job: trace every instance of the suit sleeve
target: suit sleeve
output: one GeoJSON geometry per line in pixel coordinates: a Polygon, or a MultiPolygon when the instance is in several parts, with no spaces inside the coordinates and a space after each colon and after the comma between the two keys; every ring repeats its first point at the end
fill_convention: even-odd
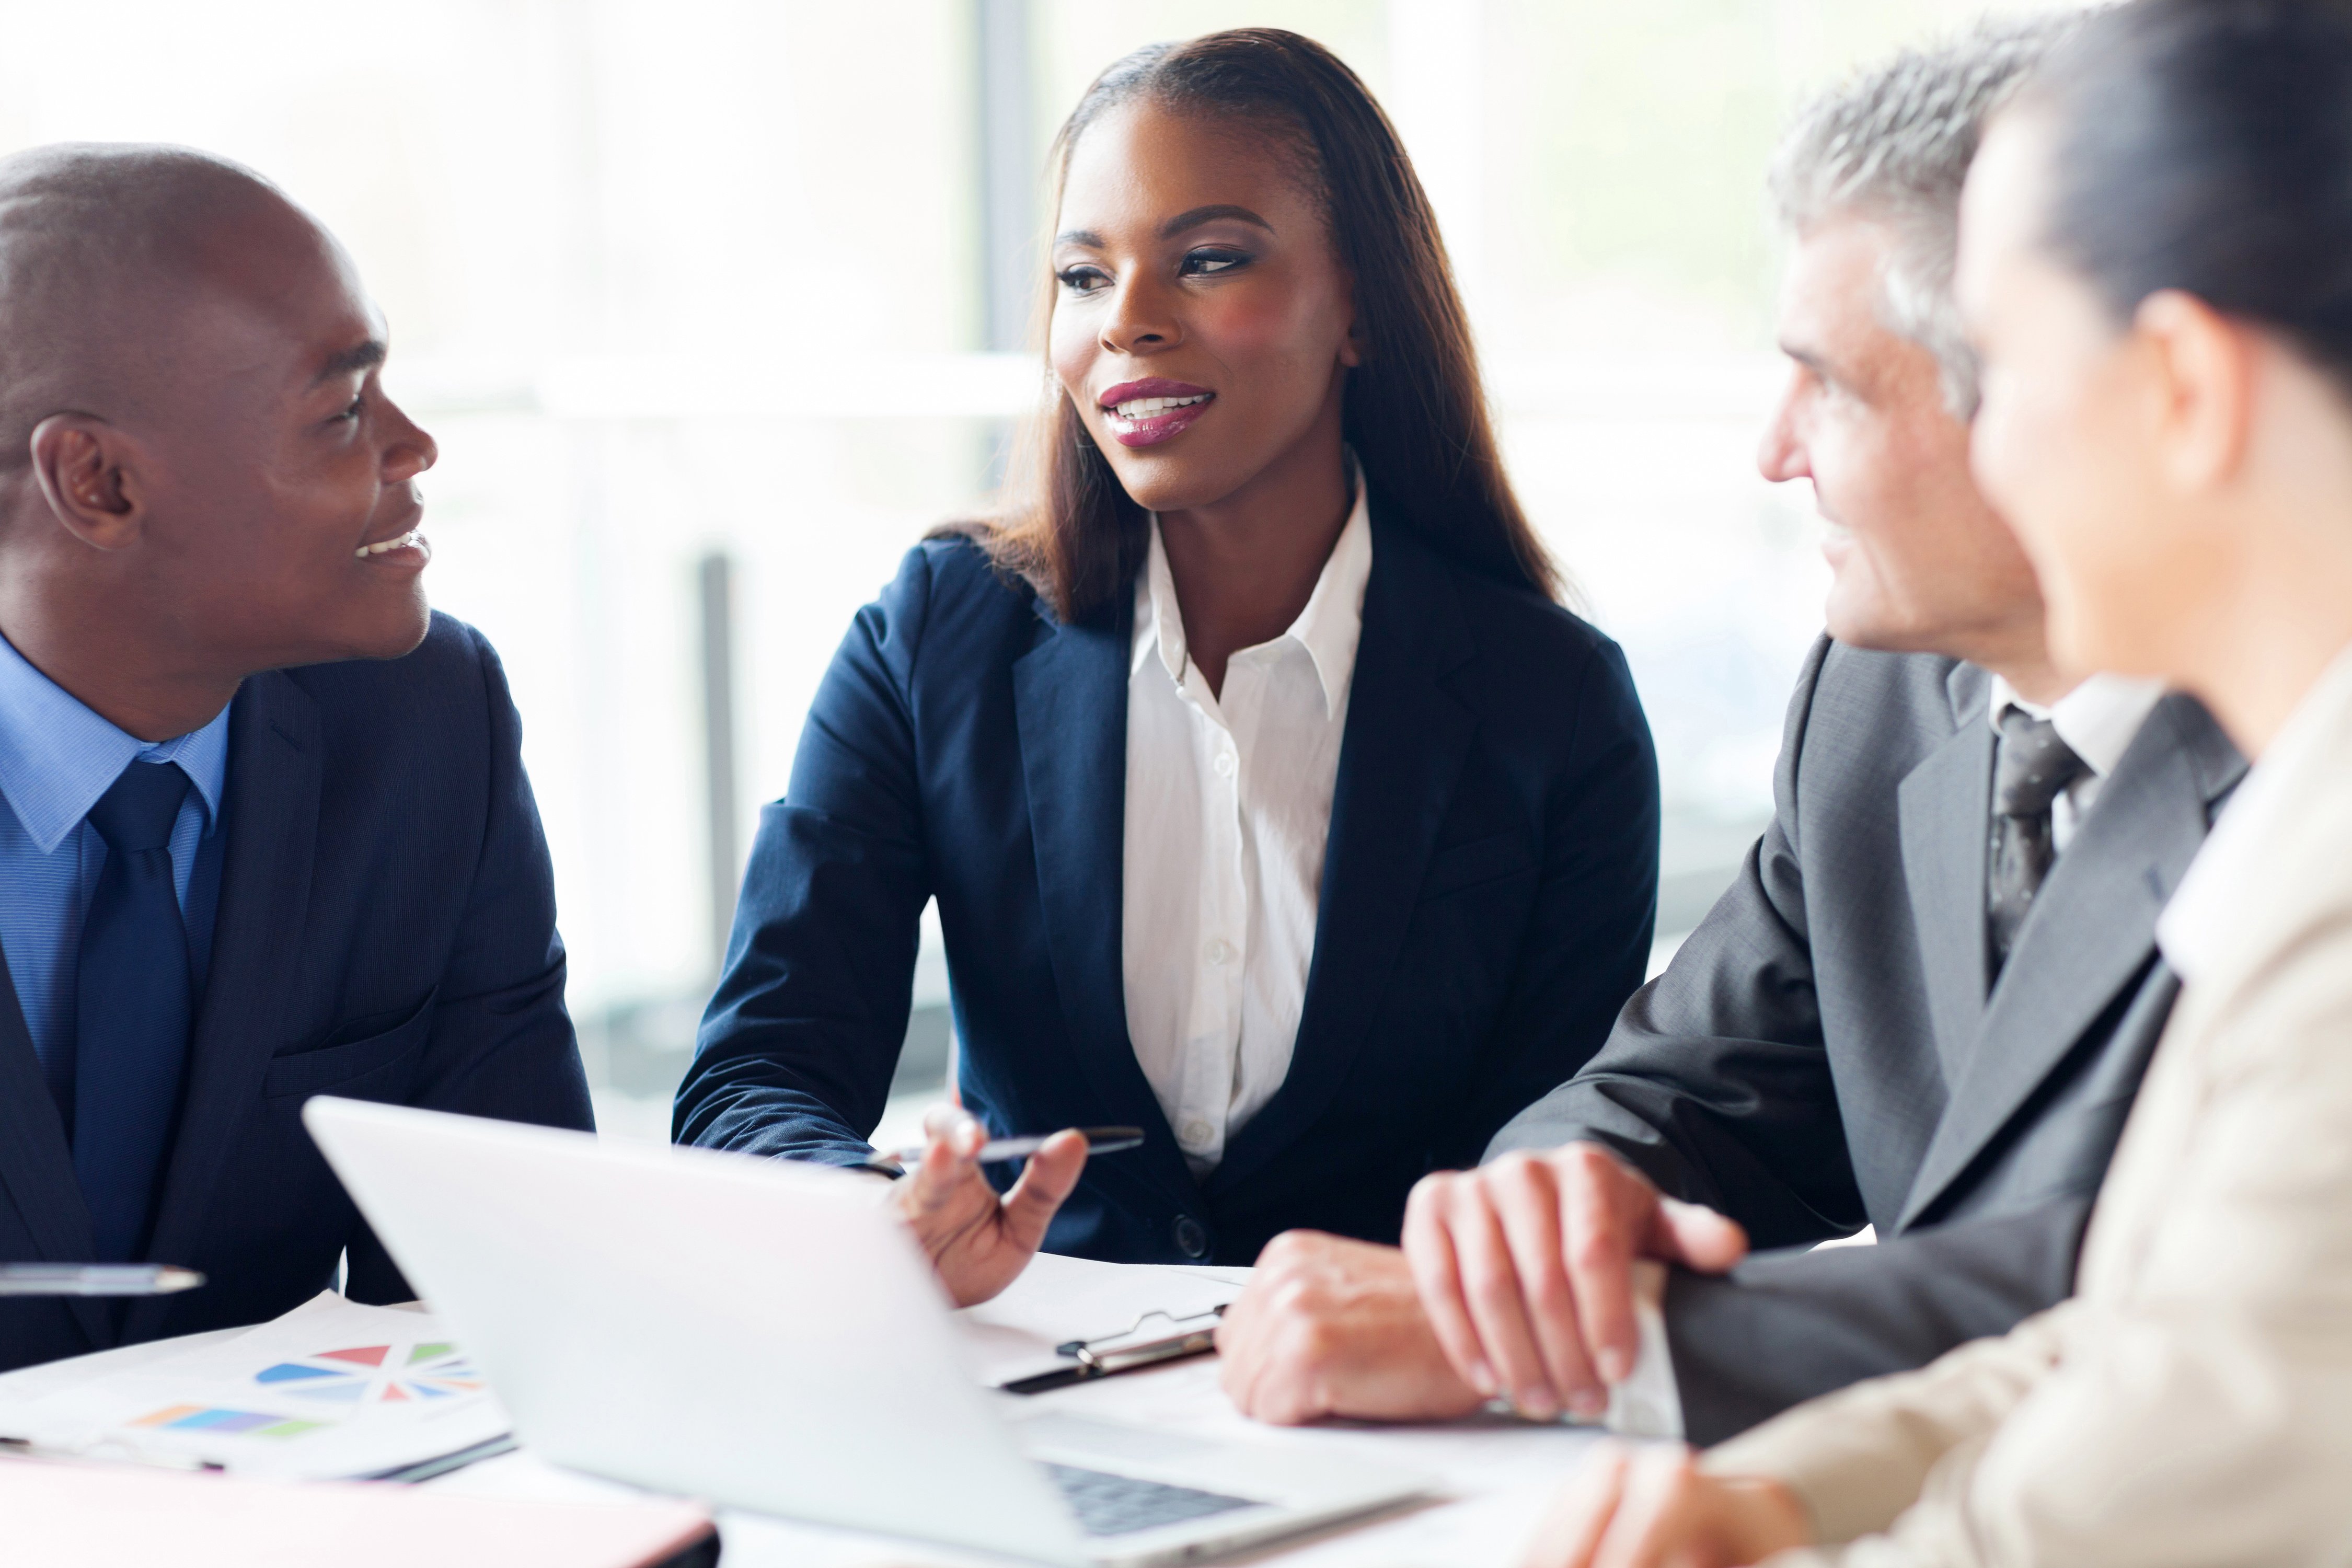
{"type": "Polygon", "coordinates": [[[1471,1163],[1507,1121],[1584,1063],[1605,1038],[1622,1001],[1642,981],[1653,939],[1656,905],[1660,806],[1656,761],[1649,730],[1622,653],[1605,642],[1584,667],[1567,766],[1546,801],[1545,850],[1533,914],[1527,924],[1510,994],[1497,1023],[1480,1080],[1458,1125],[1438,1146],[1445,1163],[1471,1163]]]}
{"type": "Polygon", "coordinates": [[[1584,1068],[1503,1126],[1486,1156],[1587,1141],[1601,1143],[1647,1174],[1664,1193],[1730,1214],[1761,1247],[1790,1245],[1853,1232],[1865,1223],[1824,1047],[1811,958],[1798,838],[1798,792],[1804,737],[1829,645],[1824,638],[1808,658],[1792,700],[1775,781],[1776,815],[1736,880],[1683,945],[1664,974],[1632,995],[1602,1048],[1584,1068]]]}
{"type": "MultiPolygon", "coordinates": [[[[1967,1343],[1917,1371],[1868,1382],[1803,1405],[1705,1454],[1702,1467],[1715,1475],[1778,1479],[1801,1500],[1823,1547],[1832,1548],[1886,1529],[1912,1507],[1939,1466],[1971,1454],[2018,1409],[2059,1361],[2071,1321],[2083,1310],[2072,1300],[2021,1323],[2005,1335],[1967,1343]]],[[[1810,1551],[1772,1557],[1773,1568],[1823,1568],[1832,1558],[1810,1551]]],[[[1912,1568],[1957,1568],[1957,1562],[1937,1555],[1909,1563],[1912,1568]]]]}
{"type": "MultiPolygon", "coordinates": [[[[484,837],[460,925],[434,1001],[433,1019],[411,1105],[462,1114],[593,1131],[593,1115],[574,1033],[564,1002],[566,956],[557,928],[551,863],[520,752],[520,721],[497,654],[469,629],[482,682],[489,778],[484,837]]],[[[361,1300],[404,1300],[414,1296],[362,1221],[348,1248],[348,1293],[361,1300]]]]}
{"type": "MultiPolygon", "coordinates": [[[[2344,1324],[2352,1292],[2352,919],[2338,904],[2293,935],[2203,998],[2190,983],[2107,1178],[2096,1277],[2083,1295],[1999,1340],[1967,1346],[1908,1378],[1882,1380],[1796,1410],[1710,1456],[1712,1468],[1782,1478],[1807,1501],[1829,1542],[1874,1530],[1836,1557],[1843,1568],[1963,1568],[2031,1563],[2098,1568],[2343,1563],[2352,1530],[2352,1358],[2344,1324]]],[[[2301,868],[2282,863],[2253,897],[2269,897],[2301,868]]]]}
{"type": "Polygon", "coordinates": [[[908,1027],[921,911],[929,896],[910,684],[933,582],[928,554],[919,547],[878,602],[861,610],[829,668],[804,726],[785,799],[765,807],[744,879],[722,974],[700,1030],[697,1054],[677,1094],[672,1137],[679,1142],[850,1165],[866,1159],[908,1027]]]}
{"type": "Polygon", "coordinates": [[[1663,1308],[1686,1436],[1701,1446],[1723,1441],[1809,1399],[1862,1381],[1921,1367],[1967,1341],[2000,1334],[2063,1299],[2070,1289],[2091,1199],[2084,1194],[2021,1214],[1920,1229],[1871,1247],[1793,1250],[1753,1256],[1725,1277],[1673,1271],[1663,1308]]]}

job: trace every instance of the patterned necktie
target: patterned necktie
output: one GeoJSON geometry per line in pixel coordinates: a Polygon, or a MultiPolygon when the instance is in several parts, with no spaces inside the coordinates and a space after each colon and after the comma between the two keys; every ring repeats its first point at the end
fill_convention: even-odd
{"type": "Polygon", "coordinates": [[[2011,706],[2001,715],[1995,769],[1988,888],[1990,979],[1997,979],[2054,858],[2052,808],[2054,799],[2088,767],[2058,735],[2053,724],[2011,706]]]}
{"type": "Polygon", "coordinates": [[[87,819],[107,845],[108,856],[85,917],[79,947],[72,1141],[76,1171],[91,1214],[99,1261],[134,1260],[144,1251],[160,1173],[177,1106],[189,1046],[194,996],[187,944],[168,842],[191,780],[177,764],[133,761],[89,812],[87,819]]]}

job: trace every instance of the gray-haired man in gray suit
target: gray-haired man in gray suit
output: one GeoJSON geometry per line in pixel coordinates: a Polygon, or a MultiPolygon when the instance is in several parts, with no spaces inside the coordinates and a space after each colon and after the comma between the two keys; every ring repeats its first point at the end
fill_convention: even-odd
{"type": "Polygon", "coordinates": [[[2154,951],[2153,922],[2244,764],[2196,702],[2105,677],[2074,683],[2048,664],[2039,593],[2020,550],[1975,489],[1966,464],[1975,378],[1948,298],[1958,195],[1982,119],[2053,35],[2048,26],[1990,32],[1897,59],[1812,105],[1783,139],[1772,187],[1794,240],[1780,327],[1794,373],[1759,458],[1768,478],[1811,480],[1832,531],[1829,630],[1801,672],[1776,776],[1777,816],[1734,884],[1583,1071],[1502,1129],[1477,1172],[1432,1175],[1414,1191],[1401,1250],[1299,1232],[1276,1239],[1221,1332],[1225,1384],[1243,1409],[1269,1420],[1445,1416],[1499,1394],[1532,1415],[1598,1414],[1629,1374],[1692,1440],[1716,1441],[1818,1393],[1925,1363],[1963,1340],[2000,1332],[2069,1292],[2084,1221],[2178,987],[2154,951]],[[1661,1282],[1668,1355],[1637,1362],[1636,1297],[1661,1282]],[[1811,1251],[1871,1225],[1876,1246],[1811,1251]]]}

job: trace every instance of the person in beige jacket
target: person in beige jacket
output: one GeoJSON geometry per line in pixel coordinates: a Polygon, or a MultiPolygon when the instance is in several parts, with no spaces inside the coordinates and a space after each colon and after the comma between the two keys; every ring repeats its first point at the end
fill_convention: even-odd
{"type": "Polygon", "coordinates": [[[2019,533],[2043,582],[2053,648],[2074,667],[2161,677],[2200,696],[2256,764],[2158,923],[2159,943],[2185,985],[2095,1208],[2074,1297],[2001,1337],[1965,1345],[1916,1373],[1867,1382],[1799,1407],[1703,1456],[1667,1447],[1607,1452],[1580,1470],[1534,1547],[1534,1562],[1571,1565],[1843,1564],[1845,1568],[2352,1563],[2352,0],[2137,0],[2095,17],[1994,123],[1969,178],[1957,288],[1986,374],[1971,458],[1982,488],[2019,533]]]}

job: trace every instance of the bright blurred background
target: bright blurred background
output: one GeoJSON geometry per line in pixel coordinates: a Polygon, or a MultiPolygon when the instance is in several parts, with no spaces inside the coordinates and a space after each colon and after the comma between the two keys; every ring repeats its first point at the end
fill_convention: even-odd
{"type": "MultiPolygon", "coordinates": [[[[1776,128],[1795,102],[1857,61],[1979,16],[2053,8],[2041,0],[1202,0],[1178,10],[1040,0],[423,0],[352,8],[281,0],[83,0],[67,6],[0,2],[0,151],[65,139],[172,140],[240,158],[280,182],[348,243],[392,325],[391,391],[439,437],[443,461],[426,481],[435,603],[482,627],[503,653],[526,723],[525,752],[554,855],[572,1003],[604,1127],[662,1137],[760,804],[782,795],[808,700],[848,621],[927,526],[984,504],[1010,421],[1036,396],[1042,372],[1020,353],[1045,142],[1092,76],[1138,44],[1235,25],[1284,26],[1323,40],[1361,73],[1398,123],[1438,207],[1477,331],[1517,487],[1601,625],[1627,648],[1659,744],[1666,805],[1659,961],[1707,908],[1767,816],[1782,707],[1826,585],[1809,491],[1765,485],[1752,451],[1783,372],[1770,341],[1777,253],[1760,181],[1776,128]]],[[[938,1094],[949,1048],[945,969],[929,929],[893,1121],[938,1094]]]]}

